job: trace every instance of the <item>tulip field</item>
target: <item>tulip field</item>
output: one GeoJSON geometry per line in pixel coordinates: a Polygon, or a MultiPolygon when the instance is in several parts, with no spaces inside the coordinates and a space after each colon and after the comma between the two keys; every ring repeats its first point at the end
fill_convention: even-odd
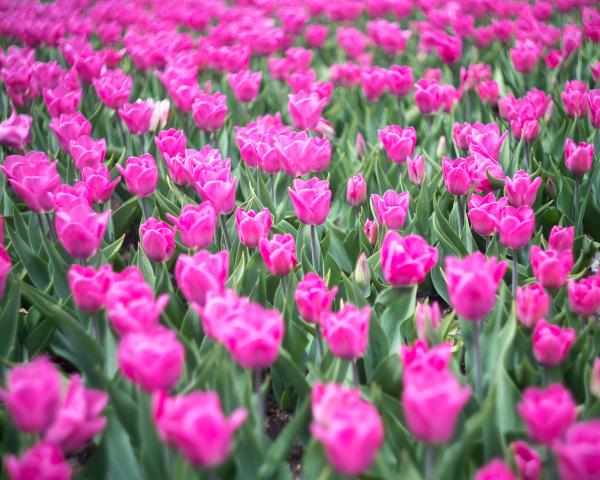
{"type": "Polygon", "coordinates": [[[0,480],[349,480],[600,480],[600,41],[600,3],[589,0],[0,0],[0,480]]]}

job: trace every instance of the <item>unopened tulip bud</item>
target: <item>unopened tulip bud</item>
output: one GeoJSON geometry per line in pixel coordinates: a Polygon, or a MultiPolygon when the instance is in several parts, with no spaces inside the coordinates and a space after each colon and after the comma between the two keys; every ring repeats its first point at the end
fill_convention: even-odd
{"type": "Polygon", "coordinates": [[[371,273],[367,258],[364,252],[362,252],[359,257],[357,263],[354,275],[355,275],[355,280],[357,285],[362,288],[365,288],[369,286],[371,281],[371,273]]]}
{"type": "Polygon", "coordinates": [[[437,147],[436,152],[437,157],[441,157],[445,155],[447,148],[446,140],[445,136],[441,136],[439,139],[437,147]]]}
{"type": "Polygon", "coordinates": [[[355,150],[356,154],[359,159],[363,159],[366,155],[367,148],[365,140],[363,136],[360,132],[358,132],[356,138],[355,146],[355,150]]]}

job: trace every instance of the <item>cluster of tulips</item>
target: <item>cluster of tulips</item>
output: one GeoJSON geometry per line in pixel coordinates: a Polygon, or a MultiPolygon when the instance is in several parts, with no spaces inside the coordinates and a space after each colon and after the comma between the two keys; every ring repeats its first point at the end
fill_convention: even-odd
{"type": "Polygon", "coordinates": [[[176,1],[0,0],[0,449],[3,459],[0,476],[13,480],[258,478],[293,478],[287,460],[296,445],[302,446],[301,478],[536,480],[600,480],[600,225],[600,168],[595,154],[600,147],[600,10],[593,0],[430,0],[238,0],[176,1]],[[278,431],[273,425],[273,409],[290,411],[290,420],[278,431]]]}

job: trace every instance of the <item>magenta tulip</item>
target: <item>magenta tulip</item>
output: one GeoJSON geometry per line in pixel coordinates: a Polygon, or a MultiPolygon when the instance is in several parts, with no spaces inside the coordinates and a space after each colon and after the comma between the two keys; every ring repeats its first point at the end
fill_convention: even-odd
{"type": "Polygon", "coordinates": [[[409,207],[409,192],[404,192],[398,193],[390,189],[381,196],[377,194],[372,194],[371,198],[375,212],[379,225],[385,225],[388,229],[395,230],[403,227],[409,207]]]}
{"type": "Polygon", "coordinates": [[[302,223],[310,225],[320,225],[326,222],[329,211],[331,196],[331,192],[328,181],[314,177],[307,181],[300,179],[295,179],[293,183],[293,187],[289,189],[289,194],[297,216],[302,223]]]}
{"type": "Polygon", "coordinates": [[[536,199],[537,191],[541,183],[541,177],[537,177],[533,181],[524,170],[520,170],[511,178],[507,176],[505,179],[505,189],[508,201],[513,207],[527,206],[532,207],[536,199]]]}
{"type": "Polygon", "coordinates": [[[384,277],[388,283],[394,286],[411,286],[422,282],[427,274],[436,265],[438,258],[438,253],[436,248],[429,245],[426,240],[417,235],[409,235],[404,237],[397,232],[393,231],[388,231],[385,236],[383,241],[381,255],[381,266],[384,277]]]}
{"type": "Polygon", "coordinates": [[[591,169],[594,158],[594,145],[590,143],[580,142],[577,145],[572,139],[568,138],[565,143],[564,151],[565,163],[566,168],[573,174],[579,176],[584,175],[590,171],[591,169]]]}
{"type": "Polygon", "coordinates": [[[259,241],[259,251],[267,269],[272,275],[279,276],[285,276],[295,268],[298,262],[296,255],[296,246],[294,238],[290,233],[285,234],[274,234],[271,240],[263,238],[259,241]]]}
{"type": "Polygon", "coordinates": [[[533,235],[535,226],[535,215],[530,206],[524,206],[517,208],[509,206],[505,206],[500,210],[500,215],[497,221],[496,227],[499,233],[500,241],[503,245],[509,248],[516,249],[522,248],[529,243],[533,235]]]}
{"type": "Polygon", "coordinates": [[[70,465],[64,457],[58,446],[48,442],[41,442],[26,450],[19,459],[12,455],[7,456],[5,465],[8,476],[11,480],[71,480],[72,474],[70,465]]]}
{"type": "Polygon", "coordinates": [[[567,285],[568,298],[570,307],[573,312],[583,317],[591,317],[600,311],[600,275],[589,276],[578,281],[570,280],[567,285]]]}
{"type": "Polygon", "coordinates": [[[100,248],[106,230],[107,224],[111,214],[110,210],[100,213],[96,213],[86,202],[81,201],[73,204],[67,208],[57,210],[55,220],[55,229],[59,240],[64,249],[74,258],[86,259],[97,253],[100,248]]]}
{"type": "Polygon", "coordinates": [[[238,234],[241,243],[249,248],[256,248],[262,238],[268,238],[272,223],[272,216],[269,210],[265,208],[258,212],[251,210],[247,211],[241,208],[237,208],[235,215],[236,227],[238,234]]]}
{"type": "Polygon", "coordinates": [[[558,289],[565,283],[573,265],[573,256],[570,250],[559,252],[552,250],[544,250],[540,247],[536,245],[531,247],[530,256],[531,266],[536,279],[545,289],[558,289]]]}
{"type": "Polygon", "coordinates": [[[74,263],[69,270],[68,275],[69,286],[72,293],[75,304],[78,308],[86,312],[93,312],[101,309],[105,307],[107,293],[112,281],[112,267],[109,265],[104,265],[97,269],[93,267],[84,267],[74,263]]]}
{"type": "Polygon", "coordinates": [[[395,163],[399,164],[406,163],[407,160],[414,152],[417,140],[417,135],[414,127],[409,127],[404,129],[397,125],[391,125],[383,129],[378,131],[379,138],[384,147],[389,158],[395,163]]]}
{"type": "Polygon", "coordinates": [[[323,279],[315,273],[309,271],[298,284],[295,291],[294,296],[299,313],[304,320],[310,323],[318,323],[322,315],[330,311],[332,306],[333,300],[339,288],[334,287],[329,291],[323,279]]]}
{"type": "Polygon", "coordinates": [[[355,207],[359,206],[366,200],[367,192],[367,185],[365,180],[361,174],[357,174],[348,179],[346,193],[346,199],[349,204],[355,207]]]}
{"type": "Polygon", "coordinates": [[[520,479],[525,480],[539,480],[542,473],[542,462],[540,454],[526,443],[522,441],[515,441],[511,446],[513,451],[514,459],[520,479]]]}
{"type": "Polygon", "coordinates": [[[175,270],[175,277],[179,288],[188,302],[204,306],[208,292],[221,293],[225,290],[225,284],[227,280],[229,267],[229,255],[227,251],[222,251],[215,254],[203,250],[193,255],[180,255],[177,259],[175,270]]]}
{"type": "Polygon", "coordinates": [[[358,308],[351,304],[345,304],[341,311],[337,312],[325,311],[320,317],[320,323],[323,329],[323,336],[327,342],[332,352],[335,356],[343,359],[350,360],[363,356],[367,347],[371,310],[369,306],[358,308]]]}
{"type": "Polygon", "coordinates": [[[550,297],[538,283],[516,288],[516,315],[519,322],[527,328],[531,328],[535,326],[539,320],[545,318],[550,306],[550,297]]]}
{"type": "Polygon", "coordinates": [[[150,154],[147,153],[139,157],[129,157],[126,162],[124,168],[118,164],[116,166],[124,178],[128,188],[132,195],[139,197],[146,197],[152,195],[156,187],[158,180],[158,169],[155,160],[150,154]]]}
{"type": "Polygon", "coordinates": [[[300,93],[288,95],[288,110],[293,123],[298,130],[311,130],[315,128],[327,103],[327,99],[320,97],[317,93],[299,92],[300,93]]]}
{"type": "Polygon", "coordinates": [[[576,423],[570,426],[566,431],[564,441],[558,441],[554,446],[560,476],[562,480],[594,480],[600,476],[600,420],[591,420],[584,422],[576,423]]]}
{"type": "Polygon", "coordinates": [[[568,327],[562,328],[557,325],[550,324],[546,320],[542,319],[536,325],[534,330],[532,339],[534,356],[539,363],[549,366],[555,366],[561,363],[565,359],[569,352],[571,347],[575,340],[576,336],[575,330],[568,327]]]}
{"type": "Polygon", "coordinates": [[[185,204],[178,218],[170,214],[165,215],[177,228],[183,243],[187,248],[194,249],[200,249],[208,247],[213,241],[215,233],[217,220],[216,211],[210,202],[204,202],[198,205],[185,204]]]}

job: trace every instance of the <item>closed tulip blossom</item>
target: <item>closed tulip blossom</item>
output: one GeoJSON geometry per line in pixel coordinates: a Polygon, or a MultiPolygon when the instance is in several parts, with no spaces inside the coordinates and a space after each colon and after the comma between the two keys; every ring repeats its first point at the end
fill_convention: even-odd
{"type": "Polygon", "coordinates": [[[496,231],[497,222],[503,209],[507,203],[507,197],[502,197],[497,200],[493,193],[489,193],[484,196],[474,194],[469,197],[467,205],[468,207],[467,215],[473,230],[480,235],[485,236],[492,236],[496,231]]]}
{"type": "Polygon", "coordinates": [[[63,114],[50,120],[49,126],[58,140],[63,151],[68,152],[70,151],[70,142],[82,136],[87,136],[91,135],[92,125],[89,120],[84,117],[82,113],[78,112],[70,114],[63,114]]]}
{"type": "Polygon", "coordinates": [[[590,317],[596,314],[600,311],[600,276],[596,275],[584,278],[578,281],[570,280],[567,285],[567,289],[569,305],[573,312],[582,317],[590,317]]]}
{"type": "Polygon", "coordinates": [[[221,342],[226,338],[231,319],[239,316],[243,316],[250,302],[250,299],[238,296],[235,291],[229,289],[225,289],[221,292],[211,291],[207,293],[204,305],[200,305],[196,303],[191,304],[192,308],[198,313],[204,333],[210,339],[221,342]]]}
{"type": "Polygon", "coordinates": [[[31,131],[32,117],[29,115],[19,114],[13,109],[10,116],[6,119],[0,122],[0,145],[18,151],[23,151],[25,146],[31,142],[31,131]]]}
{"type": "Polygon", "coordinates": [[[371,466],[384,440],[384,427],[380,415],[372,404],[362,399],[358,389],[352,389],[333,384],[324,384],[318,383],[313,386],[311,397],[312,413],[313,419],[310,428],[312,435],[323,444],[328,461],[336,471],[345,475],[358,475],[364,472],[371,466]]]}
{"type": "Polygon", "coordinates": [[[378,238],[378,230],[379,230],[377,222],[373,221],[374,220],[366,219],[364,226],[364,233],[368,240],[371,245],[374,246],[376,245],[378,238]]]}
{"type": "Polygon", "coordinates": [[[568,327],[562,328],[557,325],[550,324],[546,320],[542,319],[537,323],[533,333],[532,341],[533,343],[533,353],[536,359],[540,364],[550,366],[555,366],[561,363],[565,359],[569,352],[571,347],[575,340],[576,336],[575,330],[568,327]]]}
{"type": "Polygon", "coordinates": [[[183,130],[178,130],[171,128],[167,130],[161,130],[154,138],[155,143],[162,159],[166,162],[168,158],[173,157],[176,155],[185,153],[187,145],[187,141],[185,133],[183,130]]]}
{"type": "Polygon", "coordinates": [[[143,198],[152,195],[156,187],[158,180],[158,169],[153,156],[147,153],[139,157],[129,157],[123,167],[117,163],[116,167],[125,179],[128,189],[132,195],[143,198]]]}
{"type": "Polygon", "coordinates": [[[152,119],[154,112],[154,102],[151,100],[144,100],[138,99],[135,103],[124,103],[118,110],[119,116],[131,134],[136,135],[143,135],[151,130],[152,119]]]}
{"type": "Polygon", "coordinates": [[[505,189],[508,201],[513,207],[527,206],[532,207],[536,199],[537,191],[541,183],[541,177],[538,177],[532,180],[524,170],[519,170],[512,178],[507,176],[505,179],[505,189]]]}
{"type": "Polygon", "coordinates": [[[588,110],[588,99],[587,95],[588,89],[585,83],[578,80],[573,80],[571,81],[567,81],[561,94],[562,101],[565,112],[568,116],[577,118],[578,117],[586,117],[588,110]]]}
{"type": "Polygon", "coordinates": [[[384,68],[377,66],[371,66],[362,70],[360,76],[360,80],[363,93],[366,99],[371,102],[377,102],[386,90],[388,83],[388,73],[384,68]]]}
{"type": "Polygon", "coordinates": [[[144,251],[150,260],[161,262],[169,260],[173,255],[175,248],[175,236],[176,228],[163,221],[154,218],[150,218],[140,226],[140,232],[141,244],[144,251]]]}
{"type": "Polygon", "coordinates": [[[121,69],[115,70],[108,70],[99,77],[93,79],[93,83],[96,93],[101,100],[109,108],[117,110],[128,102],[133,84],[133,79],[125,74],[121,69]]]}
{"type": "Polygon", "coordinates": [[[108,401],[108,394],[100,390],[86,389],[80,376],[72,375],[68,389],[54,421],[43,439],[59,447],[65,452],[74,452],[86,445],[90,440],[105,428],[107,421],[101,414],[108,401]]]}
{"type": "Polygon", "coordinates": [[[213,94],[200,92],[196,97],[192,106],[192,115],[197,128],[206,132],[214,132],[220,129],[223,125],[228,112],[227,105],[227,97],[218,91],[213,94]]]}
{"type": "Polygon", "coordinates": [[[440,85],[438,81],[433,79],[422,78],[414,84],[414,100],[421,114],[427,116],[432,115],[438,111],[441,107],[441,100],[442,102],[440,85]]]}
{"type": "Polygon", "coordinates": [[[177,448],[185,458],[193,464],[201,467],[210,468],[217,466],[225,461],[230,454],[233,446],[233,439],[235,432],[247,418],[247,411],[243,408],[237,409],[228,417],[224,414],[217,392],[207,392],[195,391],[184,395],[169,396],[164,392],[158,392],[153,396],[152,415],[156,428],[161,439],[177,448]]]}
{"type": "Polygon", "coordinates": [[[313,48],[321,48],[327,39],[329,29],[326,25],[316,24],[312,24],[307,26],[305,33],[306,43],[313,48]]]}
{"type": "Polygon", "coordinates": [[[12,263],[10,258],[4,246],[0,245],[0,301],[4,295],[6,284],[9,274],[12,268],[12,263]]]}
{"type": "Polygon", "coordinates": [[[62,246],[73,258],[86,259],[94,255],[100,248],[106,229],[107,224],[111,214],[110,210],[100,213],[96,213],[86,202],[77,202],[67,208],[57,210],[55,218],[55,231],[62,246]]]}
{"type": "Polygon", "coordinates": [[[236,98],[239,102],[246,103],[254,101],[258,94],[262,78],[262,72],[259,71],[255,72],[247,70],[245,71],[240,71],[236,73],[227,73],[227,80],[236,98]]]}
{"type": "Polygon", "coordinates": [[[300,93],[288,95],[288,110],[293,123],[296,128],[300,130],[313,130],[317,125],[327,102],[327,98],[321,98],[317,93],[299,92],[300,93]]]}
{"type": "Polygon", "coordinates": [[[436,248],[429,245],[425,239],[417,235],[402,236],[398,232],[390,231],[386,233],[383,241],[381,255],[381,266],[384,277],[388,283],[394,286],[411,286],[422,282],[427,274],[436,265],[438,258],[438,253],[436,248]]]}
{"type": "Polygon", "coordinates": [[[328,181],[314,177],[307,181],[300,179],[295,179],[293,183],[293,187],[289,189],[289,194],[297,217],[302,223],[310,225],[320,225],[325,223],[329,211],[331,196],[331,192],[328,181]]]}
{"type": "Polygon", "coordinates": [[[85,196],[90,203],[105,203],[110,200],[117,185],[121,181],[121,176],[112,181],[110,172],[105,166],[100,164],[94,167],[87,167],[82,170],[82,180],[85,187],[85,196]]]}
{"type": "Polygon", "coordinates": [[[347,183],[346,195],[346,199],[349,204],[355,207],[359,206],[366,200],[367,194],[367,185],[364,177],[360,174],[352,176],[347,183]]]}
{"type": "Polygon", "coordinates": [[[530,256],[530,261],[534,275],[538,282],[546,289],[558,289],[565,283],[573,265],[573,256],[570,250],[559,252],[550,249],[544,250],[540,247],[535,245],[531,247],[530,256]]]}
{"type": "Polygon", "coordinates": [[[474,180],[474,174],[472,164],[468,159],[459,157],[453,160],[445,156],[442,161],[442,170],[445,186],[448,191],[454,195],[460,196],[465,195],[469,192],[474,180]]]}
{"type": "Polygon", "coordinates": [[[442,316],[438,302],[433,302],[432,304],[418,302],[415,311],[415,323],[418,339],[427,339],[429,335],[430,330],[434,331],[438,330],[442,322],[442,316]]]}
{"type": "Polygon", "coordinates": [[[236,227],[238,234],[241,243],[249,248],[257,248],[261,238],[268,238],[272,223],[272,216],[269,210],[265,208],[258,212],[251,210],[247,211],[239,207],[235,212],[236,227]]]}
{"type": "Polygon", "coordinates": [[[76,88],[72,88],[63,84],[59,84],[56,88],[43,88],[43,94],[44,102],[51,117],[58,117],[63,114],[71,114],[76,112],[80,102],[82,94],[82,89],[77,86],[76,88]]]}
{"type": "Polygon", "coordinates": [[[560,384],[554,384],[542,389],[531,387],[525,389],[522,399],[516,407],[526,426],[529,437],[538,443],[550,446],[556,441],[561,439],[568,428],[575,420],[577,416],[577,410],[576,405],[569,390],[560,384]]]}
{"type": "Polygon", "coordinates": [[[561,479],[566,480],[595,480],[600,474],[600,420],[588,420],[588,421],[576,423],[572,425],[567,429],[563,440],[556,442],[553,447],[556,455],[556,459],[561,479]]]}
{"type": "Polygon", "coordinates": [[[524,206],[517,208],[509,206],[504,206],[501,211],[496,226],[499,233],[500,241],[506,248],[518,249],[527,245],[532,238],[535,226],[535,215],[530,206],[524,206]]]}
{"type": "Polygon", "coordinates": [[[513,453],[514,462],[515,462],[520,479],[525,480],[538,480],[541,478],[542,470],[542,462],[540,454],[525,442],[521,441],[515,441],[511,446],[513,453]]]}
{"type": "Polygon", "coordinates": [[[573,226],[567,227],[563,227],[554,225],[551,229],[548,240],[548,248],[557,252],[561,252],[566,251],[572,252],[575,233],[575,229],[573,226]]]}
{"type": "Polygon", "coordinates": [[[32,151],[23,156],[19,155],[11,155],[6,157],[0,168],[7,178],[15,194],[24,201],[29,209],[37,213],[50,211],[54,210],[54,203],[53,194],[61,183],[61,179],[56,170],[56,162],[51,162],[44,153],[32,151]]]}
{"type": "Polygon", "coordinates": [[[391,94],[398,97],[404,97],[408,95],[412,87],[413,81],[413,73],[411,67],[405,66],[391,65],[387,72],[387,87],[391,94]]]}
{"type": "Polygon", "coordinates": [[[10,480],[71,480],[72,476],[71,468],[68,461],[64,457],[59,447],[49,442],[41,442],[36,444],[27,450],[18,458],[12,455],[8,455],[5,462],[6,471],[10,480]]]}
{"type": "Polygon", "coordinates": [[[367,348],[369,325],[371,314],[371,310],[369,306],[358,308],[351,304],[347,304],[338,312],[327,311],[320,317],[320,321],[323,331],[323,335],[334,355],[347,360],[351,360],[363,356],[367,348]]]}
{"type": "Polygon", "coordinates": [[[144,390],[150,392],[161,390],[169,390],[174,387],[180,378],[184,362],[185,350],[172,330],[160,326],[156,326],[149,330],[129,333],[120,339],[117,356],[119,368],[124,376],[144,390]]]}
{"type": "Polygon", "coordinates": [[[319,323],[321,316],[331,310],[333,300],[339,288],[335,287],[329,290],[326,284],[320,276],[313,272],[308,272],[298,284],[295,291],[294,296],[298,310],[302,318],[307,322],[315,324],[319,323]]]}
{"type": "Polygon", "coordinates": [[[73,204],[82,203],[91,206],[91,204],[86,195],[86,185],[81,181],[77,181],[74,185],[62,184],[53,192],[53,198],[56,210],[64,210],[69,209],[73,204]]]}
{"type": "Polygon", "coordinates": [[[527,285],[523,287],[518,287],[516,291],[516,315],[519,322],[524,326],[528,328],[534,327],[538,321],[546,317],[550,306],[550,297],[540,285],[536,283],[527,285]]]}
{"type": "Polygon", "coordinates": [[[409,192],[404,192],[398,193],[390,189],[381,196],[377,194],[372,194],[371,198],[379,226],[385,225],[388,229],[395,230],[403,227],[409,207],[409,192]]]}
{"type": "Polygon", "coordinates": [[[95,167],[101,164],[104,160],[106,153],[106,143],[105,139],[96,140],[88,135],[84,135],[70,141],[70,152],[75,166],[81,173],[85,167],[95,167]]]}
{"type": "Polygon", "coordinates": [[[389,158],[395,163],[399,164],[406,163],[407,159],[413,155],[417,140],[417,136],[416,131],[412,126],[404,129],[397,125],[391,125],[383,129],[378,130],[379,138],[384,147],[389,158]]]}
{"type": "Polygon", "coordinates": [[[477,471],[475,475],[474,480],[517,480],[508,466],[503,460],[499,459],[494,459],[488,463],[483,467],[477,471]]]}
{"type": "Polygon", "coordinates": [[[203,306],[209,292],[218,293],[224,292],[229,270],[229,256],[227,251],[222,251],[215,254],[203,250],[193,255],[187,255],[181,254],[177,259],[175,270],[175,277],[179,288],[188,302],[197,304],[203,306]]]}
{"type": "Polygon", "coordinates": [[[513,64],[516,70],[521,73],[526,74],[532,71],[540,58],[541,54],[541,48],[536,43],[531,40],[527,40],[523,41],[519,41],[510,51],[510,56],[513,64]]]}
{"type": "Polygon", "coordinates": [[[594,157],[594,146],[592,143],[580,142],[576,144],[574,141],[568,138],[565,143],[564,152],[566,169],[576,176],[583,176],[591,170],[594,157]]]}
{"type": "Polygon", "coordinates": [[[260,168],[267,173],[274,173],[282,169],[290,176],[296,176],[305,175],[311,172],[317,172],[326,170],[331,158],[332,150],[331,142],[324,138],[320,139],[315,137],[309,137],[306,132],[301,132],[297,133],[291,132],[292,133],[280,134],[274,140],[274,146],[275,150],[270,152],[268,157],[263,156],[261,147],[261,157],[260,168]]]}
{"type": "Polygon", "coordinates": [[[181,211],[179,218],[167,213],[167,218],[176,226],[181,238],[182,242],[187,248],[194,249],[200,249],[208,247],[213,241],[216,228],[217,218],[215,209],[210,202],[204,202],[199,205],[185,205],[181,211]]]}
{"type": "Polygon", "coordinates": [[[75,305],[81,310],[87,312],[93,312],[101,309],[105,307],[107,293],[112,281],[112,267],[109,265],[104,265],[98,268],[82,266],[74,263],[70,268],[67,276],[75,305]]]}
{"type": "Polygon", "coordinates": [[[269,240],[264,238],[259,241],[259,251],[267,269],[273,275],[283,277],[289,274],[296,266],[298,262],[296,255],[296,246],[294,238],[290,233],[285,234],[276,234],[269,240]]]}
{"type": "Polygon", "coordinates": [[[416,156],[407,158],[407,168],[409,180],[416,185],[420,185],[423,181],[426,175],[426,166],[424,158],[422,155],[414,155],[416,156]]]}

